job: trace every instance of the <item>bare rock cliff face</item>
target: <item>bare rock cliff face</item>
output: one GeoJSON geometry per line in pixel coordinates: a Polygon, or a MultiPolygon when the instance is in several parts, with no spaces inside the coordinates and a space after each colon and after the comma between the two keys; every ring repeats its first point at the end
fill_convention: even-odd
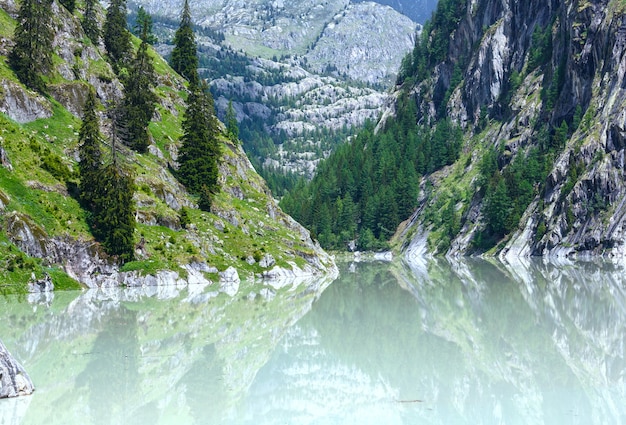
{"type": "MultiPolygon", "coordinates": [[[[552,137],[559,126],[565,123],[570,129],[565,142],[555,153],[545,180],[537,184],[535,197],[522,215],[517,227],[503,237],[490,253],[510,258],[535,255],[550,256],[580,256],[597,255],[622,256],[626,254],[626,188],[624,172],[626,141],[626,16],[621,2],[608,0],[579,1],[575,0],[519,1],[467,0],[465,14],[452,35],[447,59],[435,67],[433,77],[413,88],[421,120],[432,120],[444,99],[446,114],[467,131],[465,152],[471,158],[463,164],[456,164],[427,179],[436,186],[433,195],[424,198],[422,210],[446,189],[446,177],[458,170],[475,179],[467,185],[474,189],[470,198],[459,201],[456,211],[462,211],[460,230],[445,253],[452,256],[476,253],[475,237],[486,225],[484,214],[484,192],[474,176],[486,148],[498,152],[498,166],[502,172],[516,157],[525,158],[530,150],[540,145],[540,128],[548,128],[552,137]],[[545,31],[550,42],[547,62],[540,66],[530,66],[536,43],[533,35],[539,30],[545,31]],[[463,79],[457,87],[450,87],[455,67],[461,69],[463,79]],[[490,118],[487,128],[481,127],[481,116],[490,118]],[[453,93],[447,100],[443,93],[453,93]]],[[[404,231],[404,245],[416,252],[426,250],[425,233],[434,231],[418,210],[409,229],[404,231]]]]}

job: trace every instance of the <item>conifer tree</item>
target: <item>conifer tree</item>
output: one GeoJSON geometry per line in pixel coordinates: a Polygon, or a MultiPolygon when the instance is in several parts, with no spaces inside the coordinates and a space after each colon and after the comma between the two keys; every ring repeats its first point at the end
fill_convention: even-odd
{"type": "Polygon", "coordinates": [[[49,73],[52,68],[52,44],[54,37],[54,32],[51,20],[51,13],[52,0],[23,0],[20,9],[17,20],[18,24],[15,29],[14,38],[15,44],[9,55],[9,63],[21,82],[27,86],[43,93],[46,87],[41,76],[49,73]]]}
{"type": "Polygon", "coordinates": [[[140,6],[137,12],[136,20],[135,24],[133,28],[133,34],[139,37],[144,41],[151,45],[157,42],[157,39],[153,32],[153,23],[151,15],[141,6],[140,6]]]}
{"type": "Polygon", "coordinates": [[[130,169],[118,160],[117,145],[121,135],[125,131],[120,123],[122,115],[121,107],[114,107],[109,111],[112,127],[110,143],[111,149],[111,158],[108,164],[103,167],[98,175],[98,183],[94,197],[94,207],[92,211],[92,231],[97,240],[101,241],[107,253],[116,256],[122,264],[134,258],[134,232],[136,225],[134,214],[135,206],[133,198],[135,192],[134,177],[130,169]]]}
{"type": "Polygon", "coordinates": [[[175,34],[174,41],[174,48],[171,55],[171,65],[174,70],[187,79],[192,86],[198,85],[199,79],[197,71],[198,65],[197,48],[193,31],[190,10],[188,0],[185,0],[180,24],[175,34]]]}
{"type": "Polygon", "coordinates": [[[83,111],[83,118],[79,136],[79,154],[80,162],[79,166],[81,179],[79,184],[80,194],[80,198],[83,204],[88,210],[93,211],[95,207],[95,197],[100,180],[100,174],[102,169],[101,136],[99,126],[99,122],[96,113],[96,98],[94,89],[91,87],[83,111]]]}
{"type": "Polygon", "coordinates": [[[234,143],[238,143],[239,132],[238,125],[235,112],[233,106],[232,100],[230,100],[228,106],[225,119],[227,128],[227,132],[228,136],[234,143]]]}
{"type": "Polygon", "coordinates": [[[218,132],[217,121],[214,115],[213,101],[207,86],[204,83],[202,87],[194,87],[188,98],[188,105],[182,126],[184,134],[181,139],[182,143],[179,153],[179,168],[178,172],[179,180],[187,187],[190,192],[199,196],[199,207],[206,211],[210,210],[213,195],[219,191],[218,178],[218,162],[220,155],[220,148],[217,137],[218,132]]]}
{"type": "Polygon", "coordinates": [[[97,45],[99,42],[101,34],[97,18],[96,9],[97,0],[85,0],[85,6],[82,24],[83,29],[88,38],[92,41],[93,44],[97,45]]]}
{"type": "Polygon", "coordinates": [[[127,28],[126,19],[126,0],[111,0],[107,9],[106,18],[104,25],[104,42],[106,50],[116,70],[117,71],[129,61],[131,54],[131,35],[127,28]]]}
{"type": "Polygon", "coordinates": [[[135,190],[134,179],[129,170],[114,161],[104,167],[100,173],[101,182],[93,215],[93,224],[94,236],[101,241],[107,253],[118,257],[122,264],[134,258],[134,232],[136,225],[134,214],[134,203],[133,198],[135,190]]]}
{"type": "MultiPolygon", "coordinates": [[[[133,149],[141,153],[145,152],[149,144],[149,137],[147,131],[147,127],[153,116],[156,108],[157,96],[151,89],[156,86],[156,77],[152,60],[148,52],[148,45],[144,38],[133,61],[130,66],[128,78],[126,78],[124,90],[124,116],[127,127],[127,144],[133,149]]],[[[144,22],[143,36],[147,33],[147,24],[144,22]]]]}

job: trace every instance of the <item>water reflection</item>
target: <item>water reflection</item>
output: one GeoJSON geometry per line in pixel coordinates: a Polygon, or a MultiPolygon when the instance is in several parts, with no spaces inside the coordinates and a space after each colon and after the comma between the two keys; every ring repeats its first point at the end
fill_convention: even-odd
{"type": "Polygon", "coordinates": [[[400,264],[347,264],[336,282],[311,281],[275,288],[258,286],[233,298],[206,288],[164,288],[152,293],[112,290],[87,292],[81,295],[58,293],[51,299],[17,301],[9,298],[0,300],[1,338],[31,374],[39,390],[26,403],[0,402],[0,423],[126,424],[130,423],[215,424],[517,424],[538,423],[609,424],[626,422],[626,284],[623,266],[612,264],[577,263],[557,266],[529,261],[511,265],[475,260],[450,263],[445,260],[432,260],[415,270],[400,264]]]}

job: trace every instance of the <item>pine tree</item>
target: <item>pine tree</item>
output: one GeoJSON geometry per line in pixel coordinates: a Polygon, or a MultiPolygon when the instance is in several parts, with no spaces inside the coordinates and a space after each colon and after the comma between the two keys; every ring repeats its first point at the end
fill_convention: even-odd
{"type": "Polygon", "coordinates": [[[82,22],[82,26],[84,31],[87,36],[92,42],[93,44],[97,45],[99,42],[101,34],[97,18],[96,9],[97,0],[85,0],[85,8],[82,22]]]}
{"type": "Polygon", "coordinates": [[[218,132],[217,121],[214,115],[212,96],[204,83],[202,87],[197,87],[190,93],[182,127],[184,133],[181,139],[182,144],[179,153],[179,166],[178,175],[179,179],[188,189],[192,193],[199,195],[199,207],[206,211],[210,210],[213,195],[219,191],[218,178],[218,162],[220,155],[220,148],[217,137],[218,132]]]}
{"type": "Polygon", "coordinates": [[[104,167],[99,174],[101,183],[96,198],[96,207],[93,212],[93,232],[97,239],[101,241],[107,253],[117,257],[122,264],[134,258],[134,232],[136,225],[134,214],[134,203],[133,198],[135,190],[134,179],[129,170],[114,161],[104,167]]]}
{"type": "Polygon", "coordinates": [[[79,184],[80,194],[80,198],[83,204],[88,210],[93,211],[95,207],[95,195],[100,182],[100,174],[102,169],[101,136],[99,126],[99,122],[96,113],[96,98],[94,89],[91,87],[83,111],[83,120],[79,135],[79,154],[80,162],[79,166],[81,179],[79,184]]]}
{"type": "Polygon", "coordinates": [[[180,24],[175,34],[174,41],[174,48],[171,55],[171,65],[174,70],[187,79],[192,86],[197,86],[199,81],[197,70],[198,66],[197,48],[193,31],[190,10],[188,0],[185,0],[180,24]]]}
{"type": "MultiPolygon", "coordinates": [[[[127,127],[127,144],[133,149],[141,153],[145,152],[150,143],[147,128],[155,112],[157,97],[152,89],[156,86],[156,77],[153,63],[148,51],[148,43],[144,40],[141,44],[133,61],[130,66],[129,74],[125,81],[123,106],[124,116],[127,127]]],[[[145,22],[142,34],[147,33],[147,25],[145,22]]]]}
{"type": "Polygon", "coordinates": [[[48,74],[52,68],[52,44],[54,37],[54,32],[50,18],[52,14],[52,0],[23,0],[17,20],[18,24],[15,29],[14,38],[15,44],[9,55],[9,63],[21,82],[27,86],[43,93],[46,88],[42,76],[48,74]]]}
{"type": "Polygon", "coordinates": [[[152,45],[158,41],[156,37],[153,32],[153,24],[152,17],[141,5],[138,10],[135,24],[133,28],[133,34],[139,37],[144,41],[152,45]]]}
{"type": "Polygon", "coordinates": [[[111,0],[106,15],[106,19],[104,25],[104,42],[106,50],[117,71],[128,62],[131,56],[131,35],[127,28],[126,19],[126,0],[111,0]]]}
{"type": "Polygon", "coordinates": [[[233,106],[232,100],[230,100],[228,106],[225,119],[227,128],[227,132],[228,136],[234,143],[238,143],[239,133],[238,124],[233,106]]]}
{"type": "Polygon", "coordinates": [[[117,146],[120,135],[126,131],[120,123],[122,114],[120,106],[116,106],[109,111],[112,127],[110,143],[111,149],[111,158],[108,164],[102,168],[98,174],[98,183],[94,195],[94,207],[92,211],[92,231],[97,240],[101,241],[107,253],[115,256],[123,263],[134,259],[134,231],[136,227],[136,222],[134,216],[135,205],[133,199],[135,191],[134,177],[130,169],[118,160],[117,146]]]}

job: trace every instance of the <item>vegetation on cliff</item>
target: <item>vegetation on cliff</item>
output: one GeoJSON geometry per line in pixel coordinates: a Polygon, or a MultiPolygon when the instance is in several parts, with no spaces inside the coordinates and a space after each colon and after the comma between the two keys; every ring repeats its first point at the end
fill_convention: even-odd
{"type": "MultiPolygon", "coordinates": [[[[622,2],[603,0],[581,3],[568,0],[517,2],[442,0],[418,40],[412,53],[405,58],[399,73],[395,104],[371,137],[399,155],[395,158],[377,154],[386,151],[375,142],[359,143],[368,133],[360,135],[351,143],[350,160],[343,160],[348,150],[331,155],[310,186],[302,188],[282,201],[297,217],[299,205],[310,198],[313,218],[301,217],[327,246],[365,249],[368,229],[384,243],[395,233],[392,243],[413,252],[428,252],[452,255],[473,254],[532,255],[625,254],[623,201],[626,188],[621,180],[625,137],[623,121],[624,100],[621,65],[624,37],[616,30],[623,18],[622,2]],[[336,201],[346,196],[340,176],[350,169],[364,170],[355,181],[375,182],[375,197],[386,199],[375,208],[355,201],[354,222],[344,225],[336,201]],[[445,139],[456,147],[446,162],[438,160],[440,152],[425,143],[413,146],[409,133],[389,133],[389,129],[401,127],[403,122],[429,131],[417,133],[435,136],[442,123],[450,123],[454,137],[445,139]],[[417,159],[407,174],[415,173],[420,177],[404,186],[398,183],[389,190],[385,179],[395,171],[380,173],[383,169],[404,170],[406,159],[423,157],[426,164],[438,165],[424,168],[417,159]],[[364,168],[357,158],[370,155],[384,163],[391,158],[391,167],[364,168]],[[327,221],[332,234],[345,236],[329,241],[319,229],[327,221]],[[389,225],[412,218],[397,228],[389,225]],[[414,205],[403,213],[403,205],[414,205]],[[387,218],[397,214],[396,221],[387,218]]],[[[352,201],[362,199],[359,191],[350,194],[352,201]]]]}
{"type": "MultiPolygon", "coordinates": [[[[3,230],[0,234],[0,271],[3,291],[23,290],[26,284],[51,278],[57,288],[102,282],[121,282],[125,273],[151,275],[163,271],[173,271],[179,280],[187,280],[191,264],[208,281],[217,279],[219,273],[234,265],[242,277],[260,276],[275,267],[309,273],[319,272],[333,266],[332,261],[308,238],[308,233],[277,207],[263,181],[254,171],[241,149],[226,136],[223,126],[215,121],[213,140],[219,145],[219,165],[213,168],[214,181],[222,190],[212,192],[210,208],[198,209],[201,198],[189,194],[171,173],[178,168],[178,152],[185,129],[183,125],[188,95],[185,82],[149,46],[131,38],[132,57],[138,52],[147,56],[153,64],[157,84],[154,88],[157,120],[149,121],[146,130],[149,143],[145,152],[137,152],[116,141],[126,132],[124,125],[118,126],[108,105],[120,104],[123,112],[124,86],[105,57],[103,51],[86,37],[79,19],[54,2],[51,25],[55,30],[52,67],[46,78],[46,96],[38,95],[23,85],[9,66],[6,50],[0,50],[0,151],[3,160],[0,169],[0,216],[3,230]],[[91,178],[81,174],[87,169],[81,149],[89,141],[100,148],[100,158],[92,161],[95,173],[90,180],[114,186],[127,197],[115,197],[131,214],[111,214],[113,203],[106,201],[107,207],[99,210],[97,204],[109,192],[96,190],[89,196],[84,183],[91,178]],[[98,234],[103,225],[120,229],[109,217],[130,217],[131,230],[123,237],[124,243],[110,241],[117,233],[98,234]],[[120,184],[109,164],[115,164],[115,156],[129,168],[122,174],[135,176],[132,185],[120,184]],[[112,248],[107,256],[104,248],[127,246],[123,255],[112,248]],[[126,261],[135,258],[119,269],[114,257],[126,261]],[[102,138],[98,133],[98,126],[102,127],[102,138]],[[103,243],[94,243],[94,235],[103,243]]],[[[5,10],[0,10],[1,36],[11,40],[16,23],[5,10]]],[[[125,67],[134,65],[113,60],[116,71],[125,76],[125,67]]]]}

